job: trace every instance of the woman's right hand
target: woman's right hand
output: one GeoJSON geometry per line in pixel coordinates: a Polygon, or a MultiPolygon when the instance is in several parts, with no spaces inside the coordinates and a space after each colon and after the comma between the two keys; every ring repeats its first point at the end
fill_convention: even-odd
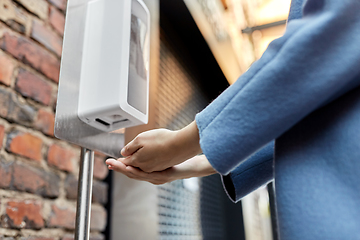
{"type": "Polygon", "coordinates": [[[171,167],[177,165],[202,152],[199,142],[199,133],[195,120],[192,123],[180,130],[176,131],[172,131],[164,129],[157,129],[144,132],[140,134],[136,137],[122,149],[121,153],[124,158],[117,159],[127,166],[132,166],[140,169],[145,172],[162,171],[171,167]]]}

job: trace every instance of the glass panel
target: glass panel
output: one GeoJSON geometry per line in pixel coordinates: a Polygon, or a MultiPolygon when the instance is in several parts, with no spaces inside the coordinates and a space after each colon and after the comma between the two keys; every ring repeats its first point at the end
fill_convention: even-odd
{"type": "Polygon", "coordinates": [[[132,9],[131,22],[130,49],[129,66],[128,100],[128,104],[146,115],[147,105],[147,90],[148,60],[148,50],[149,40],[147,26],[141,19],[134,14],[133,5],[132,9]]]}

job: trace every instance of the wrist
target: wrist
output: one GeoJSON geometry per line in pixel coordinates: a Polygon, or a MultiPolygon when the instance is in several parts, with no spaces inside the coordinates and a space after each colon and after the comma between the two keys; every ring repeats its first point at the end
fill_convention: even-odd
{"type": "Polygon", "coordinates": [[[200,169],[202,169],[203,176],[206,176],[211,175],[217,173],[217,172],[212,166],[208,160],[205,155],[201,155],[200,157],[199,155],[199,160],[197,164],[200,169]]]}
{"type": "Polygon", "coordinates": [[[176,143],[174,144],[178,145],[181,150],[181,152],[185,154],[186,159],[190,158],[199,154],[202,153],[199,142],[200,138],[199,137],[199,132],[195,121],[192,122],[192,123],[180,130],[176,131],[176,143]]]}
{"type": "Polygon", "coordinates": [[[173,167],[178,170],[176,172],[180,174],[174,174],[175,179],[182,179],[194,177],[203,177],[218,173],[216,171],[211,165],[208,161],[205,155],[199,155],[194,157],[193,157],[182,163],[173,167]]]}

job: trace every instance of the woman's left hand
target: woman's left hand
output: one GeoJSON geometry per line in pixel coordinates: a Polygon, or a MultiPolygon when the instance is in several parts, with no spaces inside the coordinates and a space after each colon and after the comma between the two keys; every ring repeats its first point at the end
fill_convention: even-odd
{"type": "Polygon", "coordinates": [[[142,181],[146,181],[156,185],[165,184],[163,183],[171,182],[175,180],[188,178],[195,177],[201,177],[210,175],[216,173],[216,172],[212,167],[205,156],[206,155],[200,155],[189,159],[182,163],[166,169],[162,171],[157,171],[148,173],[143,171],[138,168],[131,166],[127,166],[122,162],[118,160],[114,159],[109,159],[105,161],[107,165],[110,170],[114,170],[123,174],[130,178],[142,181]]]}

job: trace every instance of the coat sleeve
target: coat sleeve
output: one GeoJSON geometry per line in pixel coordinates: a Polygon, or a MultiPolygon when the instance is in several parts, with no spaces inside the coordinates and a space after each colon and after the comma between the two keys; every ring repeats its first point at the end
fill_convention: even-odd
{"type": "Polygon", "coordinates": [[[360,0],[307,0],[303,8],[303,17],[289,22],[284,36],[272,42],[265,53],[253,66],[206,108],[196,116],[196,122],[199,129],[201,148],[211,164],[221,175],[227,175],[233,169],[259,149],[282,134],[310,113],[359,85],[360,81],[360,0]]]}
{"type": "Polygon", "coordinates": [[[228,196],[233,202],[238,202],[242,198],[248,194],[255,190],[261,186],[273,180],[273,164],[274,144],[274,140],[252,155],[234,169],[227,175],[222,177],[223,185],[228,196]]]}

